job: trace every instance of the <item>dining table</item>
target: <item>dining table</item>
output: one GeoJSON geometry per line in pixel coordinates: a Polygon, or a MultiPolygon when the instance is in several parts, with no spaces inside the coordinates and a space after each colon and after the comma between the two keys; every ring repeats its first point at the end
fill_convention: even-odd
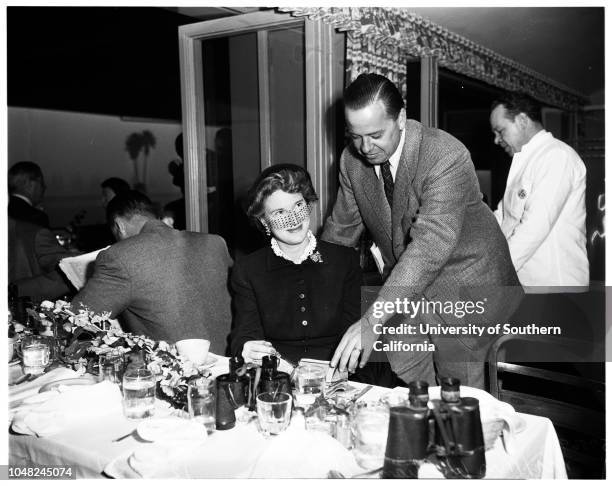
{"type": "MultiPolygon", "coordinates": [[[[352,451],[324,432],[289,426],[287,430],[276,436],[268,437],[261,435],[255,420],[239,420],[231,430],[218,430],[198,441],[172,437],[144,440],[138,432],[140,422],[125,418],[121,410],[119,385],[107,382],[97,384],[101,396],[75,405],[74,412],[47,412],[48,423],[40,424],[28,431],[19,419],[25,401],[35,400],[41,389],[49,389],[49,383],[75,376],[72,370],[56,369],[30,382],[12,385],[21,373],[19,363],[9,366],[9,466],[30,465],[69,466],[77,478],[326,478],[331,470],[339,471],[343,477],[367,476],[367,471],[359,466],[352,451]],[[102,390],[102,384],[110,388],[102,390]]],[[[558,438],[552,422],[546,417],[516,413],[522,425],[520,429],[498,438],[486,452],[486,479],[566,479],[567,475],[558,438]]],[[[166,402],[156,400],[155,417],[166,417],[187,422],[190,418],[185,413],[172,408],[166,402]]],[[[358,401],[374,401],[399,390],[373,386],[358,401]]],[[[214,363],[209,369],[214,377],[228,372],[229,362],[226,357],[212,355],[214,363]]],[[[424,462],[419,469],[419,478],[443,478],[443,473],[431,462],[424,462]]],[[[496,400],[484,391],[461,386],[462,396],[474,396],[484,403],[496,400]]],[[[358,389],[367,386],[359,383],[349,382],[351,386],[358,389]]]]}

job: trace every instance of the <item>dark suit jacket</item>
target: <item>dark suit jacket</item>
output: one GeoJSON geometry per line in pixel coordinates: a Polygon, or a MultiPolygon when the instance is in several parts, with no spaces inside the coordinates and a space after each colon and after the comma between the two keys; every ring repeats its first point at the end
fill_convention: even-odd
{"type": "Polygon", "coordinates": [[[46,213],[32,206],[22,199],[12,195],[9,197],[8,212],[8,216],[17,220],[29,222],[44,227],[49,227],[49,219],[46,213]]]}
{"type": "Polygon", "coordinates": [[[25,221],[15,220],[9,216],[8,223],[8,281],[17,285],[19,296],[31,296],[33,300],[53,300],[72,292],[71,288],[57,266],[60,259],[74,255],[61,246],[52,232],[47,228],[25,221]]]}
{"type": "Polygon", "coordinates": [[[224,241],[220,236],[173,230],[161,221],[151,220],[146,223],[139,234],[116,243],[98,255],[93,276],[73,300],[75,307],[82,303],[97,312],[111,311],[111,317],[120,316],[124,330],[134,333],[146,335],[154,339],[172,342],[189,338],[202,338],[211,340],[210,351],[224,355],[231,321],[230,299],[228,284],[228,272],[232,262],[224,241]]]}
{"type": "MultiPolygon", "coordinates": [[[[348,246],[356,246],[365,225],[380,249],[384,260],[386,281],[379,294],[384,301],[393,301],[397,298],[417,300],[423,295],[430,300],[478,300],[488,296],[487,321],[493,323],[508,316],[514,310],[504,298],[506,286],[518,286],[518,294],[522,294],[505,239],[490,209],[483,203],[475,170],[468,151],[459,141],[444,131],[426,127],[413,120],[407,120],[404,144],[396,175],[392,212],[386,200],[382,183],[377,177],[373,166],[363,161],[347,148],[343,151],[340,162],[340,187],[332,214],[326,222],[322,239],[348,246]]],[[[469,347],[478,345],[479,339],[470,336],[460,339],[469,347]]]]}
{"type": "Polygon", "coordinates": [[[344,332],[360,316],[360,291],[361,273],[357,254],[354,250],[319,241],[316,250],[320,252],[323,262],[316,262],[308,259],[298,265],[275,255],[269,246],[255,252],[236,262],[231,279],[234,298],[235,321],[231,336],[231,349],[233,355],[240,353],[245,342],[251,340],[269,340],[280,354],[296,363],[303,357],[327,360],[331,357],[344,332]]]}

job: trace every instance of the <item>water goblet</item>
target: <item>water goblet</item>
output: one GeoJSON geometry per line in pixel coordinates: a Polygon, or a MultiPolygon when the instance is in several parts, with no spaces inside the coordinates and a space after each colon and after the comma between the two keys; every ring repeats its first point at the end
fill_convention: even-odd
{"type": "Polygon", "coordinates": [[[23,337],[21,344],[21,351],[24,374],[38,375],[44,373],[45,368],[49,365],[50,357],[50,349],[48,341],[44,336],[34,335],[23,337]]]}
{"type": "Polygon", "coordinates": [[[133,369],[126,371],[123,377],[123,406],[124,416],[129,419],[140,419],[153,416],[155,407],[155,389],[156,383],[154,375],[147,369],[142,368],[138,369],[133,369]]]}
{"type": "Polygon", "coordinates": [[[324,391],[325,381],[325,372],[321,367],[309,365],[302,365],[297,368],[295,380],[296,387],[295,391],[296,403],[299,406],[306,408],[314,403],[317,397],[324,391]]]}
{"type": "Polygon", "coordinates": [[[354,411],[351,422],[351,429],[353,437],[353,453],[358,464],[365,469],[374,469],[382,467],[384,462],[387,439],[389,419],[389,408],[384,404],[377,402],[358,403],[354,411]]]}

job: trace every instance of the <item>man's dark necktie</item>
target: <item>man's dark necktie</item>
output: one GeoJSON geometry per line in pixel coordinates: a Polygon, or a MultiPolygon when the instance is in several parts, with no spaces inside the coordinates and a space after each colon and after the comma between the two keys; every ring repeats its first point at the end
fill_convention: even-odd
{"type": "Polygon", "coordinates": [[[390,207],[391,209],[393,204],[393,199],[394,183],[390,168],[390,162],[388,161],[383,163],[381,167],[381,172],[383,180],[385,194],[390,207]]]}

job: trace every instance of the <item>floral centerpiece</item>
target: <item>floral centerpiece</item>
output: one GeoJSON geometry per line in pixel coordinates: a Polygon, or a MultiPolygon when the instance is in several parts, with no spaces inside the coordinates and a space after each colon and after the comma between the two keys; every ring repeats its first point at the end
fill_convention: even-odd
{"type": "Polygon", "coordinates": [[[164,341],[156,341],[145,336],[138,336],[122,331],[118,324],[110,319],[110,313],[95,314],[82,305],[76,312],[70,303],[60,300],[55,302],[43,301],[37,309],[28,309],[28,324],[11,323],[15,333],[19,338],[27,334],[36,333],[54,337],[56,345],[55,358],[58,364],[95,373],[100,356],[110,352],[120,353],[125,357],[126,368],[146,366],[156,376],[158,387],[158,397],[167,401],[176,408],[185,408],[188,379],[202,375],[194,365],[177,354],[175,347],[164,341]]]}

